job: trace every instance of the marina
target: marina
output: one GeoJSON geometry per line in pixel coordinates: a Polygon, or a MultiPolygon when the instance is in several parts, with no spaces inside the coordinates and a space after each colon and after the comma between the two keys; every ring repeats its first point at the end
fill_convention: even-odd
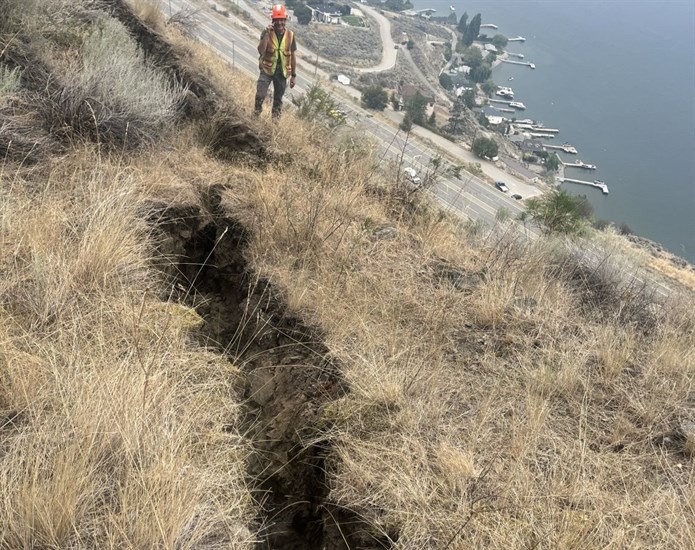
{"type": "Polygon", "coordinates": [[[604,194],[609,194],[609,190],[607,185],[603,181],[599,180],[590,181],[567,178],[562,177],[557,179],[562,183],[567,182],[579,184],[586,185],[601,189],[604,194]]]}

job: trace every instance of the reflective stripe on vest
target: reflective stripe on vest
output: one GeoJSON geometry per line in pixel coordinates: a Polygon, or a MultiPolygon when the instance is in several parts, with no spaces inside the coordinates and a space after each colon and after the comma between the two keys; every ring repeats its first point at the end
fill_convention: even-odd
{"type": "Polygon", "coordinates": [[[285,30],[280,43],[278,43],[277,34],[273,32],[266,51],[259,58],[259,69],[268,76],[274,76],[279,58],[282,68],[282,73],[285,78],[292,73],[291,56],[291,51],[293,40],[293,31],[285,30]]]}

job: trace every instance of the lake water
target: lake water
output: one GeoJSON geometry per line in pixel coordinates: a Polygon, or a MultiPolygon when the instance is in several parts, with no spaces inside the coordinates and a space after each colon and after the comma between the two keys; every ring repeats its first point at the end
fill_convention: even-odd
{"type": "MultiPolygon", "coordinates": [[[[579,159],[598,166],[594,172],[566,168],[566,176],[586,180],[600,179],[607,183],[611,193],[605,197],[598,189],[574,184],[563,184],[571,193],[587,195],[594,208],[596,218],[626,223],[636,233],[658,242],[674,253],[695,263],[695,1],[612,0],[596,1],[506,1],[480,0],[454,4],[458,17],[466,11],[470,18],[481,12],[483,23],[495,23],[499,29],[481,29],[481,33],[526,37],[526,42],[510,42],[506,50],[523,54],[537,69],[503,63],[492,72],[496,84],[513,87],[516,101],[521,101],[528,107],[518,117],[540,120],[549,128],[560,128],[560,133],[551,143],[569,142],[579,150],[577,157],[561,154],[568,161],[579,159]]],[[[448,16],[450,0],[414,0],[416,9],[435,8],[439,16],[448,16]]]]}

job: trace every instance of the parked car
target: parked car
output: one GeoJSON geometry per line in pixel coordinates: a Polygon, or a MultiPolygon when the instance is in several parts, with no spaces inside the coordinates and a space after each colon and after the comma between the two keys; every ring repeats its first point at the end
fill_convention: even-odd
{"type": "Polygon", "coordinates": [[[498,181],[495,183],[496,188],[505,193],[507,193],[509,190],[507,186],[504,182],[498,181]]]}
{"type": "Polygon", "coordinates": [[[516,200],[521,200],[523,197],[519,194],[512,194],[511,197],[516,200]]]}

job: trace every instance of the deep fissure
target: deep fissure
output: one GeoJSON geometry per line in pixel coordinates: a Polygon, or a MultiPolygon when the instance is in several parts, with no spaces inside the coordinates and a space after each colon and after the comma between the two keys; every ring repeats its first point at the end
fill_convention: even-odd
{"type": "Polygon", "coordinates": [[[248,475],[259,510],[258,525],[261,536],[257,549],[303,549],[388,548],[386,544],[374,538],[354,513],[327,504],[326,459],[331,447],[317,428],[325,404],[341,396],[344,390],[337,367],[332,362],[319,334],[285,312],[283,304],[267,281],[254,277],[244,257],[248,234],[240,224],[219,212],[217,190],[204,199],[205,207],[200,209],[162,205],[155,209],[159,227],[165,229],[162,252],[178,259],[171,274],[180,299],[193,306],[205,321],[202,331],[205,345],[217,348],[243,370],[245,377],[243,433],[252,441],[253,451],[248,467],[248,475]]]}

